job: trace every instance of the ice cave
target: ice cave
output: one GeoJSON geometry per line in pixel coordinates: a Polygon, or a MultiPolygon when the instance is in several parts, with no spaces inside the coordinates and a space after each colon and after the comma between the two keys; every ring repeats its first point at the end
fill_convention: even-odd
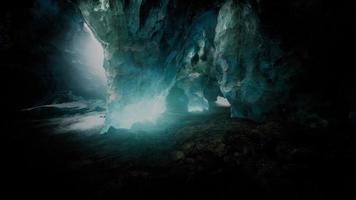
{"type": "Polygon", "coordinates": [[[1,139],[4,149],[2,157],[4,192],[15,200],[25,193],[27,198],[46,199],[270,199],[356,199],[356,164],[356,95],[353,65],[354,52],[348,48],[355,46],[355,8],[346,2],[325,0],[107,0],[29,0],[25,2],[4,1],[0,7],[0,41],[2,102],[1,113],[5,121],[1,139]]]}
{"type": "Polygon", "coordinates": [[[286,82],[295,75],[293,68],[281,71],[277,70],[287,62],[278,62],[285,53],[280,49],[279,45],[261,33],[258,17],[248,3],[229,1],[223,2],[218,8],[215,4],[198,3],[194,8],[185,12],[189,4],[178,1],[173,3],[169,1],[135,1],[129,2],[121,1],[111,2],[107,0],[101,1],[78,1],[78,6],[85,22],[104,48],[105,56],[104,66],[108,81],[108,108],[106,116],[104,132],[111,127],[118,128],[129,128],[137,122],[152,122],[166,110],[166,98],[174,86],[181,89],[188,100],[187,112],[200,112],[207,111],[220,93],[231,105],[231,116],[249,119],[261,122],[267,114],[286,101],[289,88],[286,82]]]}

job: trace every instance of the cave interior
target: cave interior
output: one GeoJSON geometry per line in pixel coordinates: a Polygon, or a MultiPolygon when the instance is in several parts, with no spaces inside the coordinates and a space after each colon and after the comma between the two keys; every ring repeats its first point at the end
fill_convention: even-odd
{"type": "Polygon", "coordinates": [[[206,0],[202,1],[182,0],[31,0],[24,2],[7,2],[1,7],[0,28],[1,81],[4,127],[2,132],[4,192],[14,198],[25,195],[42,199],[78,198],[83,199],[141,199],[145,198],[164,199],[325,199],[356,199],[356,193],[356,87],[352,46],[355,47],[355,8],[343,1],[319,0],[206,0]]]}

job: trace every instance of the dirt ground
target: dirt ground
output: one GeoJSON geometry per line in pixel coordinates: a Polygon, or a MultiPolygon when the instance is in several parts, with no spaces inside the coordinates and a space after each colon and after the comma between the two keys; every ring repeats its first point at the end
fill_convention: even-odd
{"type": "Polygon", "coordinates": [[[197,114],[177,116],[168,115],[163,118],[172,124],[158,130],[119,130],[111,129],[105,134],[99,134],[98,127],[81,131],[77,130],[57,131],[64,123],[48,123],[50,119],[57,119],[79,114],[84,115],[88,114],[88,110],[83,110],[69,114],[45,111],[46,115],[42,113],[24,112],[19,113],[18,118],[7,125],[3,156],[5,169],[2,189],[14,198],[24,194],[42,199],[72,198],[87,199],[141,199],[145,198],[164,199],[247,199],[324,199],[332,197],[336,199],[354,199],[356,183],[355,165],[352,161],[356,159],[355,128],[350,124],[343,127],[313,128],[305,128],[281,119],[270,120],[262,124],[230,118],[227,110],[223,109],[213,115],[207,114],[197,114]]]}

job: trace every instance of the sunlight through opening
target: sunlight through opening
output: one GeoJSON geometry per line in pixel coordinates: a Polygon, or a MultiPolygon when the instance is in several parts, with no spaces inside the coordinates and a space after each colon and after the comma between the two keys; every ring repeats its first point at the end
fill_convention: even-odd
{"type": "Polygon", "coordinates": [[[101,45],[97,39],[95,37],[93,33],[86,23],[84,23],[84,31],[88,32],[89,33],[91,37],[87,40],[84,48],[83,49],[84,52],[87,57],[87,61],[92,72],[94,74],[104,83],[108,82],[107,81],[104,68],[103,67],[104,55],[104,51],[101,45]]]}

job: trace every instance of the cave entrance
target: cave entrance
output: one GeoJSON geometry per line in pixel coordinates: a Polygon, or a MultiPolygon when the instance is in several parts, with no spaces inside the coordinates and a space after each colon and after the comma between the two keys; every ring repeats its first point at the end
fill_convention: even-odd
{"type": "Polygon", "coordinates": [[[95,76],[96,80],[100,82],[99,84],[107,85],[107,80],[105,72],[103,65],[104,61],[104,50],[100,43],[96,38],[94,34],[91,30],[85,22],[82,29],[89,34],[89,37],[86,39],[85,44],[83,49],[86,59],[87,64],[89,68],[88,70],[95,76]]]}

